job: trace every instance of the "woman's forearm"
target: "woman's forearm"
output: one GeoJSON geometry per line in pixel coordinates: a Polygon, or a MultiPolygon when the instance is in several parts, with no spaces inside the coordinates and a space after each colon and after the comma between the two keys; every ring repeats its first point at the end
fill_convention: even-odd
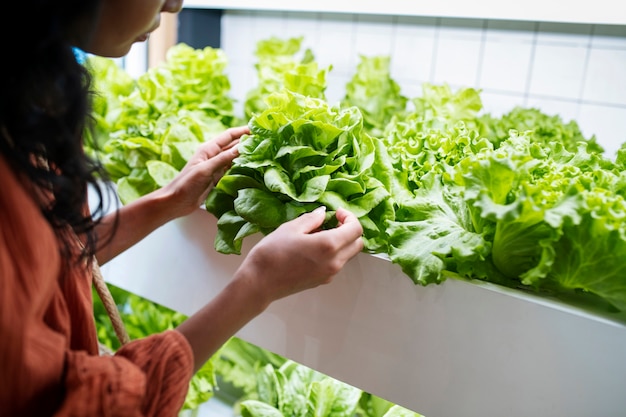
{"type": "Polygon", "coordinates": [[[232,336],[253,319],[260,314],[274,301],[330,282],[343,266],[363,248],[362,227],[354,214],[339,208],[336,214],[339,225],[335,228],[319,230],[325,218],[325,210],[318,209],[283,224],[267,235],[251,249],[227,286],[203,308],[177,328],[188,340],[194,353],[194,363],[196,371],[232,336]]]}
{"type": "Polygon", "coordinates": [[[190,317],[177,328],[188,340],[194,354],[194,371],[198,370],[210,357],[216,353],[225,342],[249,322],[264,311],[269,304],[261,292],[255,290],[254,280],[238,276],[233,279],[216,297],[196,313],[190,317]]]}

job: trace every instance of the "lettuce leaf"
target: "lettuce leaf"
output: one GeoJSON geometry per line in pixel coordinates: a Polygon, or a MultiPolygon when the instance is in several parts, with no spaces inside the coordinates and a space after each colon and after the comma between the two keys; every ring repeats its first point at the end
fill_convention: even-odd
{"type": "Polygon", "coordinates": [[[216,249],[225,253],[240,253],[241,239],[254,230],[268,233],[283,223],[323,205],[329,208],[327,223],[333,221],[333,211],[340,207],[349,208],[361,219],[365,229],[366,246],[375,252],[385,245],[384,222],[389,213],[388,206],[389,193],[372,171],[376,157],[376,140],[363,132],[361,114],[356,107],[344,108],[334,107],[320,99],[305,96],[285,89],[267,97],[267,109],[252,118],[249,123],[251,134],[241,138],[239,155],[206,200],[206,209],[218,218],[218,233],[215,244],[216,249]]]}

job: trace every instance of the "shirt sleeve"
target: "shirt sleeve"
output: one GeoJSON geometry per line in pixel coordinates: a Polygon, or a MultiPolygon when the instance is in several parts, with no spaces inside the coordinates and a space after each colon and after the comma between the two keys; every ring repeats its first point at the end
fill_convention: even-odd
{"type": "Polygon", "coordinates": [[[102,357],[91,356],[83,352],[69,352],[67,356],[67,372],[65,380],[66,398],[55,417],[83,416],[140,417],[175,417],[182,408],[193,372],[193,355],[188,343],[180,333],[174,330],[170,330],[163,333],[157,334],[131,342],[121,348],[115,355],[102,357]]]}
{"type": "Polygon", "coordinates": [[[187,340],[177,330],[170,330],[130,342],[112,356],[97,356],[97,343],[91,343],[97,337],[90,300],[90,281],[71,274],[64,269],[56,236],[32,199],[0,155],[0,177],[4,183],[0,191],[0,415],[27,417],[33,416],[78,417],[175,417],[183,404],[193,373],[193,353],[187,340]]]}

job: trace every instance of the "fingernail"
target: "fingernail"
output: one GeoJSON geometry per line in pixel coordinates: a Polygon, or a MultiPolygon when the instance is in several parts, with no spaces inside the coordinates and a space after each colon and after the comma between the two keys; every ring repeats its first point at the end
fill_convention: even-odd
{"type": "Polygon", "coordinates": [[[313,210],[313,212],[319,212],[324,213],[326,212],[326,208],[325,206],[321,206],[313,210]]]}

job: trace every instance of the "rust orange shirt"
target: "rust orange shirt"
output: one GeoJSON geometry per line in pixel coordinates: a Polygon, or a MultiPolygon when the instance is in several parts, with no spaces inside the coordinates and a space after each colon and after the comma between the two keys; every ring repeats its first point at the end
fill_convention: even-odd
{"type": "Polygon", "coordinates": [[[92,302],[91,275],[87,270],[78,266],[67,268],[61,260],[58,240],[35,202],[19,181],[4,159],[0,155],[0,417],[50,416],[61,417],[131,416],[136,417],[159,416],[175,417],[182,406],[193,372],[193,353],[185,338],[175,329],[130,342],[112,356],[99,356],[92,302]]]}

